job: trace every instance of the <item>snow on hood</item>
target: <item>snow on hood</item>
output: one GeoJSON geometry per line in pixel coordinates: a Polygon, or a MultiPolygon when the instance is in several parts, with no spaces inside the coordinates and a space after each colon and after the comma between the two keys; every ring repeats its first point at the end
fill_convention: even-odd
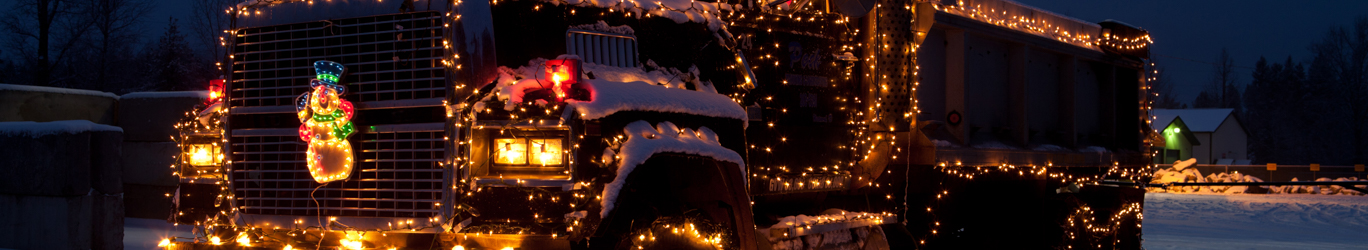
{"type": "MultiPolygon", "coordinates": [[[[582,76],[582,85],[592,93],[592,101],[579,101],[571,100],[569,106],[578,111],[583,119],[599,119],[621,111],[647,111],[680,113],[712,117],[729,118],[745,121],[747,117],[744,109],[730,98],[717,92],[710,81],[700,81],[697,76],[699,72],[696,67],[691,67],[686,71],[670,68],[661,68],[649,59],[644,67],[624,68],[588,63],[581,64],[584,72],[593,73],[597,80],[582,76]],[[689,85],[695,86],[696,90],[687,90],[689,85]],[[651,67],[652,71],[647,71],[645,67],[651,67]]],[[[505,110],[513,110],[518,104],[523,102],[523,93],[529,90],[549,87],[549,83],[544,79],[538,79],[539,70],[547,59],[539,58],[528,61],[528,65],[513,69],[500,66],[499,73],[497,98],[503,102],[505,110]]],[[[481,110],[485,106],[481,103],[476,103],[476,110],[481,110]]],[[[563,56],[559,58],[571,58],[574,56],[563,56]]]]}
{"type": "Polygon", "coordinates": [[[41,122],[24,121],[10,122],[0,122],[0,135],[8,135],[27,136],[32,138],[36,138],[47,135],[58,134],[74,134],[87,131],[108,131],[123,132],[122,128],[114,126],[99,124],[86,120],[62,120],[64,121],[41,122]]]}
{"type": "MultiPolygon", "coordinates": [[[[647,121],[638,121],[630,123],[623,128],[628,138],[615,155],[620,158],[616,176],[613,181],[606,185],[602,194],[602,209],[600,213],[600,217],[607,217],[608,213],[614,208],[614,203],[631,172],[638,166],[657,153],[671,152],[697,155],[736,164],[744,175],[747,171],[742,157],[737,153],[720,145],[717,135],[706,127],[701,127],[696,131],[688,128],[680,129],[675,125],[669,122],[662,122],[656,127],[652,127],[647,121]]],[[[609,155],[609,150],[605,150],[605,155],[609,155]]]]}
{"type": "Polygon", "coordinates": [[[574,102],[569,105],[580,113],[583,119],[595,119],[602,118],[617,112],[634,110],[679,113],[743,120],[747,119],[745,110],[728,97],[718,94],[675,88],[669,88],[644,82],[618,82],[603,80],[588,80],[593,96],[593,101],[585,102],[574,102]]]}

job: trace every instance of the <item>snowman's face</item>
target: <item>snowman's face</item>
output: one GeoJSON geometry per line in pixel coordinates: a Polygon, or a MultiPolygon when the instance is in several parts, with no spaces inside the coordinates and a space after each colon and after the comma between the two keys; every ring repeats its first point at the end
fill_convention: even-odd
{"type": "Polygon", "coordinates": [[[326,86],[315,87],[312,93],[313,96],[310,99],[310,108],[317,114],[331,114],[337,107],[339,103],[339,100],[335,90],[326,86]]]}

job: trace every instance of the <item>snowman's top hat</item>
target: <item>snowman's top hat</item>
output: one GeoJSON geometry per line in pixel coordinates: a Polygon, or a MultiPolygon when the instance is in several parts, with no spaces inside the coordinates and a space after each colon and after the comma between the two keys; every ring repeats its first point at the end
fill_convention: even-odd
{"type": "Polygon", "coordinates": [[[345,72],[345,67],[338,63],[331,61],[321,60],[315,62],[314,65],[317,74],[317,78],[330,85],[337,84],[341,75],[345,72]]]}

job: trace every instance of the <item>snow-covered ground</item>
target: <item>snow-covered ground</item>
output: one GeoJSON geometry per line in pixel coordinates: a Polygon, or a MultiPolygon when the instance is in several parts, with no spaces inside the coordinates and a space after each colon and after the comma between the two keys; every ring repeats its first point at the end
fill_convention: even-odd
{"type": "MultiPolygon", "coordinates": [[[[1195,194],[1149,193],[1146,197],[1143,226],[1144,249],[1368,249],[1368,196],[1296,194],[1195,194]]],[[[184,225],[174,227],[162,220],[126,218],[124,249],[156,249],[157,242],[168,236],[190,237],[190,228],[184,225]]]]}
{"type": "Polygon", "coordinates": [[[1143,228],[1144,248],[1149,249],[1368,249],[1368,196],[1321,195],[1307,194],[1196,194],[1147,193],[1145,201],[1143,228]]]}
{"type": "Polygon", "coordinates": [[[186,225],[174,226],[164,220],[154,219],[125,218],[124,237],[124,249],[131,250],[146,250],[161,249],[156,246],[161,240],[171,236],[186,237],[191,237],[191,227],[186,225]]]}

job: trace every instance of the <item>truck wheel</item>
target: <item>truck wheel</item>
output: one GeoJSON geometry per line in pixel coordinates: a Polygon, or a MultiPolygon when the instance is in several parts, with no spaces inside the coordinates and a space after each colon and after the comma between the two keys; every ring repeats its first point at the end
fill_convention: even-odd
{"type": "Polygon", "coordinates": [[[599,249],[631,249],[749,249],[754,247],[744,243],[753,241],[754,226],[749,205],[749,197],[745,189],[744,175],[736,164],[721,162],[709,158],[692,155],[673,153],[657,153],[630,173],[614,202],[615,206],[601,223],[590,248],[599,249]]]}

